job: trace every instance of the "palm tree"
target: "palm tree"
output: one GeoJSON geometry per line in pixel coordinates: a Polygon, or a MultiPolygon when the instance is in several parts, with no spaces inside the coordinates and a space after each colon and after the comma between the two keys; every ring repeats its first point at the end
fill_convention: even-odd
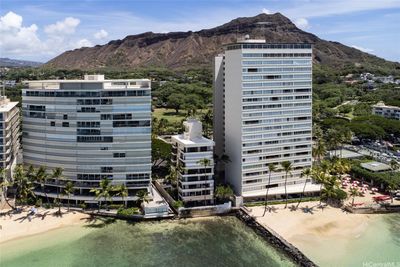
{"type": "Polygon", "coordinates": [[[318,139],[314,146],[312,150],[312,154],[315,159],[316,159],[319,164],[324,156],[325,156],[326,152],[326,146],[324,142],[325,141],[319,140],[318,139]]]}
{"type": "Polygon", "coordinates": [[[1,199],[0,204],[2,204],[4,198],[4,200],[8,206],[12,208],[14,211],[15,207],[16,206],[12,206],[11,203],[9,203],[7,196],[7,190],[9,186],[13,186],[13,183],[7,180],[6,176],[6,169],[2,168],[0,168],[0,175],[1,179],[0,181],[1,199]]]}
{"type": "Polygon", "coordinates": [[[121,196],[122,200],[123,203],[126,208],[127,204],[125,200],[126,197],[128,197],[128,190],[125,184],[121,184],[115,187],[116,191],[116,196],[121,196]]]}
{"type": "Polygon", "coordinates": [[[108,199],[111,199],[111,191],[113,190],[113,186],[111,184],[111,180],[107,178],[100,180],[99,187],[97,188],[93,188],[89,191],[95,193],[96,199],[99,200],[98,211],[100,211],[101,203],[102,203],[101,199],[103,198],[105,204],[108,199]]]}
{"type": "Polygon", "coordinates": [[[311,176],[316,182],[320,184],[320,201],[319,205],[323,204],[322,203],[322,193],[323,185],[325,184],[327,177],[327,173],[323,169],[321,166],[317,166],[319,167],[314,167],[311,172],[311,176]]]}
{"type": "Polygon", "coordinates": [[[53,169],[52,176],[51,176],[56,182],[56,188],[57,192],[56,199],[58,206],[58,214],[61,214],[61,203],[59,193],[60,195],[60,190],[59,183],[61,178],[62,180],[63,174],[63,169],[60,167],[56,167],[58,168],[53,169]]]}
{"type": "Polygon", "coordinates": [[[139,205],[144,202],[149,203],[149,192],[146,190],[141,190],[137,192],[136,195],[138,197],[138,201],[139,205]]]}
{"type": "Polygon", "coordinates": [[[291,174],[292,168],[292,163],[289,161],[285,161],[280,164],[285,172],[285,201],[286,199],[285,205],[285,209],[287,208],[288,200],[287,186],[287,182],[288,174],[292,175],[291,174]]]}
{"type": "Polygon", "coordinates": [[[298,203],[296,207],[297,208],[298,208],[300,204],[305,193],[305,190],[308,178],[311,176],[311,169],[309,168],[307,168],[303,170],[301,174],[301,177],[305,177],[306,178],[304,183],[303,190],[298,203]]]}
{"type": "Polygon", "coordinates": [[[35,179],[38,183],[40,183],[41,188],[42,192],[42,194],[44,194],[47,200],[47,203],[49,203],[49,200],[46,192],[45,191],[45,185],[47,181],[48,175],[46,172],[46,168],[45,166],[41,166],[36,170],[35,179]]]}
{"type": "Polygon", "coordinates": [[[176,168],[172,166],[171,166],[169,170],[169,174],[165,177],[167,181],[169,181],[171,184],[176,185],[178,177],[178,172],[176,168]]]}
{"type": "Polygon", "coordinates": [[[388,191],[390,195],[391,201],[392,204],[393,202],[393,192],[399,188],[398,182],[397,184],[394,180],[390,180],[386,188],[388,191]]]}
{"type": "Polygon", "coordinates": [[[219,199],[224,200],[228,199],[234,195],[232,188],[228,185],[224,186],[225,185],[220,185],[216,187],[215,192],[215,197],[219,199]]]}
{"type": "Polygon", "coordinates": [[[67,195],[68,199],[68,212],[70,209],[70,197],[74,192],[76,190],[74,186],[73,182],[69,181],[65,184],[64,190],[64,194],[67,195]]]}
{"type": "Polygon", "coordinates": [[[349,191],[349,196],[352,197],[352,202],[351,206],[353,207],[354,205],[355,197],[360,196],[360,192],[359,192],[358,188],[354,187],[351,187],[349,191]]]}
{"type": "MultiPolygon", "coordinates": [[[[204,167],[204,176],[206,179],[207,175],[207,169],[211,164],[211,160],[207,158],[204,158],[200,160],[196,163],[204,167]]],[[[206,206],[207,199],[206,201],[207,194],[204,194],[204,203],[206,206]]]]}
{"type": "Polygon", "coordinates": [[[268,203],[268,196],[269,190],[271,179],[272,172],[275,172],[276,170],[276,166],[274,164],[270,163],[269,165],[268,163],[269,176],[267,188],[266,192],[265,203],[264,211],[263,215],[264,217],[267,209],[268,203]]]}
{"type": "Polygon", "coordinates": [[[30,180],[28,178],[22,165],[18,164],[14,169],[14,173],[13,180],[16,187],[16,193],[14,194],[14,198],[15,208],[17,203],[16,200],[18,196],[20,200],[25,201],[27,200],[29,196],[35,197],[33,192],[34,186],[30,180]]]}

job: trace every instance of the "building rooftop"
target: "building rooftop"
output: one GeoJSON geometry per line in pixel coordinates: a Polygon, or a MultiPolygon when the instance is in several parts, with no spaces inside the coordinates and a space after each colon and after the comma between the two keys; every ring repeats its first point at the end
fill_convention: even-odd
{"type": "Polygon", "coordinates": [[[110,80],[104,79],[104,75],[85,75],[84,79],[62,80],[64,79],[50,80],[44,80],[24,81],[25,84],[27,84],[29,89],[62,89],[62,84],[75,83],[93,83],[97,84],[99,83],[103,84],[103,89],[112,89],[135,88],[145,88],[150,87],[151,80],[147,79],[114,79],[110,80]]]}
{"type": "Polygon", "coordinates": [[[5,96],[0,96],[0,113],[7,112],[9,111],[17,105],[18,105],[18,102],[12,102],[5,96]]]}
{"type": "Polygon", "coordinates": [[[374,161],[371,162],[361,163],[361,167],[362,167],[373,172],[377,172],[390,170],[392,168],[388,165],[380,162],[374,161]]]}
{"type": "Polygon", "coordinates": [[[386,108],[395,109],[400,109],[400,107],[396,106],[385,105],[385,103],[381,101],[376,104],[372,106],[375,107],[386,108]]]}
{"type": "Polygon", "coordinates": [[[184,134],[178,134],[180,135],[175,135],[171,137],[173,139],[187,146],[194,146],[203,145],[212,146],[214,145],[214,141],[204,137],[200,137],[192,139],[186,139],[184,138],[184,134]]]}
{"type": "Polygon", "coordinates": [[[185,128],[185,132],[182,134],[172,136],[171,139],[175,140],[185,145],[186,146],[195,146],[202,145],[213,146],[215,142],[211,140],[202,136],[202,123],[196,119],[190,118],[183,122],[183,124],[185,128]]]}

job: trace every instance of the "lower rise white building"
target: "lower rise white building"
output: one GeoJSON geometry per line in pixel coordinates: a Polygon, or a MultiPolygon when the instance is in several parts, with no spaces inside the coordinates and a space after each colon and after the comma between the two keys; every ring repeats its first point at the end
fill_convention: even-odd
{"type": "Polygon", "coordinates": [[[184,122],[185,131],[183,134],[172,136],[172,142],[173,146],[172,151],[172,158],[173,164],[177,171],[178,179],[178,189],[179,199],[185,203],[185,206],[192,206],[209,205],[214,203],[214,168],[213,153],[214,143],[213,141],[202,136],[202,123],[194,119],[189,119],[184,122]]]}

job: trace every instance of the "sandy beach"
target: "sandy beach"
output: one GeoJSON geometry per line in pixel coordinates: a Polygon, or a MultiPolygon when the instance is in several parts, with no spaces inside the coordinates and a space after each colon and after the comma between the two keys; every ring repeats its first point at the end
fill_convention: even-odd
{"type": "MultiPolygon", "coordinates": [[[[2,215],[0,218],[0,244],[7,241],[24,237],[41,233],[66,226],[84,224],[89,215],[74,211],[68,212],[66,208],[61,208],[62,216],[56,216],[55,212],[59,209],[50,209],[38,208],[36,215],[30,216],[26,216],[30,210],[30,207],[24,207],[22,213],[12,213],[9,215],[2,215]]],[[[1,210],[2,214],[8,210],[1,210]]]]}
{"type": "Polygon", "coordinates": [[[251,215],[255,217],[258,222],[271,228],[281,236],[301,250],[307,255],[312,255],[316,250],[321,251],[325,251],[326,255],[325,257],[329,259],[331,254],[332,260],[346,254],[351,240],[360,237],[367,228],[368,224],[380,215],[358,214],[353,214],[342,211],[341,209],[328,206],[322,209],[318,207],[319,202],[306,202],[301,204],[297,210],[292,211],[288,208],[293,204],[289,204],[287,209],[284,209],[284,205],[274,205],[274,211],[268,212],[262,217],[264,207],[250,207],[251,215]],[[312,212],[305,212],[300,208],[309,207],[312,212]]]}

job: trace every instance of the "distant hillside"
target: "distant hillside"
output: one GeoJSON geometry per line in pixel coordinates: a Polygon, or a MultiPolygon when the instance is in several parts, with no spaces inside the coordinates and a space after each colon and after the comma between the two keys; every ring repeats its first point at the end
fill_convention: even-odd
{"type": "Polygon", "coordinates": [[[8,58],[0,58],[0,67],[37,67],[42,65],[43,63],[31,61],[21,60],[12,59],[8,58]]]}
{"type": "Polygon", "coordinates": [[[68,69],[80,68],[87,69],[95,69],[107,67],[112,68],[116,67],[120,68],[145,67],[192,68],[206,66],[210,67],[214,56],[223,50],[220,45],[236,41],[237,37],[242,37],[247,33],[253,38],[264,38],[269,42],[277,43],[298,42],[314,43],[314,62],[323,65],[336,68],[340,68],[348,65],[368,67],[378,67],[388,70],[400,69],[400,63],[390,62],[383,59],[344,45],[337,42],[325,41],[310,33],[300,30],[287,18],[279,13],[270,15],[262,14],[252,17],[238,18],[220,26],[195,32],[173,32],[164,34],[149,32],[128,36],[121,40],[110,41],[108,44],[82,48],[71,51],[67,51],[46,63],[45,67],[68,69]]]}

